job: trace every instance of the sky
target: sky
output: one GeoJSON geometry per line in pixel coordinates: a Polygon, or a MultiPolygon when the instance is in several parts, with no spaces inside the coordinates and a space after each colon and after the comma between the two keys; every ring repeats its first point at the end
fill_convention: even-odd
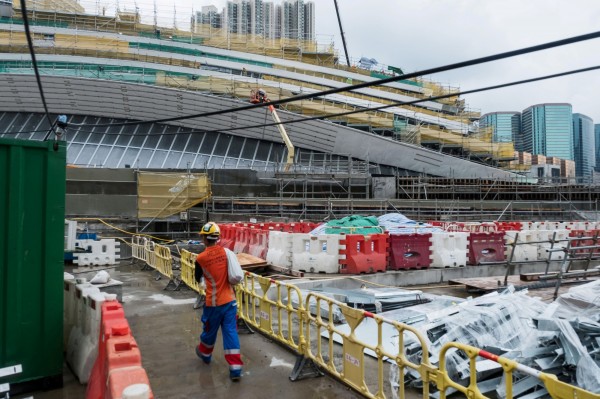
{"type": "MultiPolygon", "coordinates": [[[[354,61],[364,57],[376,59],[383,67],[390,65],[400,67],[406,73],[459,62],[600,30],[600,0],[338,0],[344,30],[350,56],[354,61]]],[[[466,90],[592,66],[600,65],[600,38],[586,42],[425,77],[436,82],[466,90]]],[[[501,111],[521,111],[531,105],[543,103],[569,103],[573,105],[573,112],[585,114],[600,124],[600,70],[577,75],[465,96],[467,104],[471,109],[483,113],[501,111]]],[[[212,5],[222,8],[225,0],[156,0],[160,22],[171,27],[176,19],[178,27],[188,29],[190,14],[203,6],[212,5]]],[[[322,44],[334,43],[340,54],[340,62],[346,63],[333,0],[314,0],[316,7],[316,27],[317,41],[322,44]]],[[[151,23],[154,9],[154,0],[119,0],[119,7],[133,9],[137,3],[145,21],[151,23]]],[[[116,0],[80,0],[89,13],[105,6],[110,14],[116,7],[116,0]]]]}

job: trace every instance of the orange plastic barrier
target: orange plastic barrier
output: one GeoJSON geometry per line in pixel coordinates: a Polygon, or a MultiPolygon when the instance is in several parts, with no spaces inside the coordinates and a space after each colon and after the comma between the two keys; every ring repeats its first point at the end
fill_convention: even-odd
{"type": "Polygon", "coordinates": [[[473,232],[469,234],[468,243],[469,265],[478,265],[487,262],[502,262],[506,260],[505,255],[505,249],[504,232],[473,232]]]}
{"type": "Polygon", "coordinates": [[[376,234],[365,236],[363,235],[345,235],[346,255],[346,259],[340,261],[340,273],[355,274],[366,273],[385,272],[388,262],[388,234],[376,234]]]}
{"type": "Polygon", "coordinates": [[[432,261],[431,256],[432,254],[431,249],[432,245],[431,241],[432,233],[425,234],[394,234],[390,235],[389,244],[389,249],[390,253],[389,260],[389,269],[393,270],[410,269],[416,269],[429,268],[432,261]]]}
{"type": "MultiPolygon", "coordinates": [[[[149,379],[141,364],[141,354],[132,335],[121,304],[116,301],[107,301],[102,304],[102,322],[99,340],[99,352],[86,391],[86,399],[114,399],[121,398],[124,390],[130,385],[139,384],[145,384],[150,387],[149,379]]],[[[149,397],[154,398],[151,390],[149,397]]]]}

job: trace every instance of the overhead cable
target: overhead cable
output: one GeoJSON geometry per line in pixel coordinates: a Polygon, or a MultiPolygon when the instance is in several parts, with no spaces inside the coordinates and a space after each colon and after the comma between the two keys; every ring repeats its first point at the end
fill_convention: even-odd
{"type": "Polygon", "coordinates": [[[38,90],[39,88],[40,95],[47,119],[50,125],[50,130],[56,134],[55,125],[50,116],[42,85],[41,78],[39,71],[32,38],[27,12],[26,4],[26,0],[20,0],[22,16],[23,20],[24,27],[29,49],[30,54],[32,59],[32,63],[37,82],[38,90]]]}
{"type": "Polygon", "coordinates": [[[590,33],[519,49],[447,65],[377,80],[311,93],[263,103],[258,103],[230,109],[166,118],[161,118],[142,121],[130,121],[111,124],[79,124],[79,126],[96,126],[100,127],[107,126],[132,125],[144,123],[164,123],[188,119],[207,117],[254,109],[261,107],[267,107],[324,96],[393,82],[447,71],[504,59],[566,45],[593,39],[600,37],[600,31],[590,33]]]}
{"type": "MultiPolygon", "coordinates": [[[[199,130],[193,129],[180,132],[164,133],[149,133],[142,136],[174,136],[186,134],[203,133],[227,133],[233,131],[242,130],[290,124],[350,115],[364,112],[381,110],[397,106],[417,104],[426,101],[437,100],[482,92],[546,80],[581,73],[588,72],[600,69],[600,65],[572,70],[544,76],[505,83],[459,92],[406,102],[397,102],[374,107],[368,107],[337,113],[302,118],[285,121],[281,121],[281,123],[266,123],[255,125],[240,126],[233,128],[206,130],[199,130]]],[[[86,127],[82,125],[70,125],[75,127],[74,132],[112,136],[141,136],[135,134],[121,133],[96,132],[92,130],[84,130],[76,127],[86,127]]],[[[6,132],[2,134],[26,134],[32,132],[6,132]]]]}

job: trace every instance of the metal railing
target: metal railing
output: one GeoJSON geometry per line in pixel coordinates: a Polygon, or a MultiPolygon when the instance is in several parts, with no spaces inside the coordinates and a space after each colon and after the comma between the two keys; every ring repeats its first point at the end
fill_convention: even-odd
{"type": "Polygon", "coordinates": [[[486,359],[491,360],[501,365],[503,371],[506,391],[505,398],[513,398],[514,374],[518,373],[536,378],[542,382],[550,397],[554,399],[599,399],[600,395],[585,390],[558,380],[556,375],[551,374],[540,371],[519,363],[511,359],[505,358],[471,346],[455,342],[449,342],[444,345],[440,353],[440,361],[436,384],[441,391],[440,399],[446,399],[446,389],[452,388],[464,394],[467,398],[478,399],[488,398],[479,391],[477,383],[477,373],[475,364],[477,356],[486,359]],[[470,370],[469,381],[467,386],[462,385],[452,380],[449,376],[446,365],[446,354],[453,350],[458,350],[464,353],[468,357],[470,370]]]}

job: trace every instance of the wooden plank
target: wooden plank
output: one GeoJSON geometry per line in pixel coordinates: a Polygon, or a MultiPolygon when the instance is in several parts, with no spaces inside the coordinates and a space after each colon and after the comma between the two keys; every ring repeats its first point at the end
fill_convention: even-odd
{"type": "Polygon", "coordinates": [[[240,264],[242,267],[242,269],[246,269],[267,266],[267,262],[263,259],[244,253],[238,253],[236,255],[240,264]]]}
{"type": "MultiPolygon", "coordinates": [[[[600,270],[594,269],[588,269],[587,271],[579,270],[573,270],[570,272],[563,274],[563,279],[568,279],[584,277],[583,276],[585,272],[585,276],[600,276],[600,270]]],[[[524,273],[520,275],[520,279],[524,281],[539,281],[540,277],[545,275],[545,273],[524,273]]],[[[559,274],[556,272],[552,272],[547,275],[555,276],[559,274]]]]}
{"type": "Polygon", "coordinates": [[[293,270],[291,270],[288,268],[273,265],[269,265],[268,268],[271,271],[273,271],[277,273],[291,276],[296,277],[304,277],[304,273],[299,271],[293,270]]]}

